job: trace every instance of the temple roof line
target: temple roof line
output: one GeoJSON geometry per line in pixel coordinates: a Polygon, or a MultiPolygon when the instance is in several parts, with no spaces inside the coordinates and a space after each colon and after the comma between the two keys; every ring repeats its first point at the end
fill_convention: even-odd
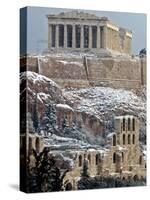
{"type": "Polygon", "coordinates": [[[108,21],[108,18],[106,17],[100,17],[93,14],[91,14],[81,11],[73,11],[69,12],[62,12],[58,14],[55,14],[47,15],[48,18],[61,18],[63,19],[68,18],[83,19],[95,20],[108,21]]]}
{"type": "MultiPolygon", "coordinates": [[[[67,19],[84,20],[93,20],[103,22],[109,24],[107,25],[113,27],[113,29],[117,29],[119,30],[120,28],[123,29],[122,27],[119,27],[119,26],[110,20],[109,21],[108,17],[102,16],[104,17],[100,17],[94,14],[91,14],[86,12],[75,10],[67,12],[62,12],[58,14],[52,14],[46,15],[48,19],[67,19]]],[[[132,36],[132,31],[126,28],[124,28],[124,30],[128,31],[129,34],[128,34],[131,38],[132,36]]]]}

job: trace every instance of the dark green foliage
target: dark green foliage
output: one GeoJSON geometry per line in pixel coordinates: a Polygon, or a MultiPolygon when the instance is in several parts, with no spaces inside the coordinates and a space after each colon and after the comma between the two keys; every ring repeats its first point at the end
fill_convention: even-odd
{"type": "Polygon", "coordinates": [[[36,162],[35,166],[31,168],[30,167],[28,163],[27,170],[27,192],[33,193],[34,192],[42,192],[57,191],[62,191],[63,179],[66,174],[68,170],[66,170],[63,172],[61,172],[59,168],[56,165],[56,163],[54,157],[51,155],[49,155],[49,151],[45,148],[42,152],[38,154],[37,152],[33,150],[33,155],[35,156],[36,162]]]}
{"type": "Polygon", "coordinates": [[[87,142],[86,134],[85,133],[83,129],[78,127],[74,122],[70,128],[69,126],[69,122],[68,124],[67,118],[64,118],[63,122],[62,123],[63,134],[65,137],[74,138],[78,140],[81,140],[87,142]]]}
{"type": "Polygon", "coordinates": [[[78,188],[79,190],[90,189],[108,188],[124,187],[137,186],[144,186],[146,185],[146,181],[145,179],[135,180],[132,178],[133,179],[123,180],[121,178],[107,177],[93,177],[95,178],[89,177],[83,177],[83,179],[82,177],[78,183],[78,188]]]}
{"type": "Polygon", "coordinates": [[[56,126],[56,111],[53,105],[50,104],[46,106],[46,112],[45,113],[49,120],[49,122],[53,128],[56,126]]]}
{"type": "Polygon", "coordinates": [[[68,128],[68,122],[66,116],[63,120],[62,125],[62,129],[64,129],[68,128]]]}
{"type": "Polygon", "coordinates": [[[39,133],[40,131],[39,127],[40,127],[39,123],[40,125],[39,121],[38,112],[38,102],[37,95],[36,93],[35,100],[33,107],[33,111],[32,116],[33,124],[35,131],[35,132],[39,133]]]}
{"type": "Polygon", "coordinates": [[[43,120],[43,129],[46,133],[50,133],[52,134],[56,132],[56,128],[55,130],[56,124],[56,111],[54,106],[50,104],[48,105],[46,105],[46,109],[45,114],[43,120]]]}
{"type": "Polygon", "coordinates": [[[147,54],[146,48],[142,49],[141,48],[139,55],[142,56],[147,54]]]}

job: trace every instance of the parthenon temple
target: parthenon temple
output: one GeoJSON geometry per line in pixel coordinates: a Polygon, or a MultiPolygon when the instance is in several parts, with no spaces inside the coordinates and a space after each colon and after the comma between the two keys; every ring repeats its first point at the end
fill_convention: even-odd
{"type": "Polygon", "coordinates": [[[73,51],[92,51],[98,53],[102,51],[109,51],[113,53],[125,54],[129,55],[131,54],[132,32],[113,23],[106,17],[100,17],[93,14],[86,13],[84,12],[72,11],[70,12],[64,12],[54,15],[47,15],[48,21],[48,48],[58,51],[64,51],[62,50],[73,51]]]}

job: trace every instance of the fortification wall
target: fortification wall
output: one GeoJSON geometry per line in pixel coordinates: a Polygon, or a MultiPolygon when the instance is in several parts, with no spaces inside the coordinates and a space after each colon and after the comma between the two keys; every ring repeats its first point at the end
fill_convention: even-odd
{"type": "Polygon", "coordinates": [[[64,56],[66,57],[60,56],[59,57],[52,55],[54,56],[41,57],[37,58],[37,57],[33,58],[29,57],[27,60],[27,70],[37,72],[41,74],[50,78],[63,87],[75,87],[79,88],[93,86],[105,86],[117,88],[135,89],[140,87],[142,83],[142,85],[146,84],[146,59],[142,57],[143,61],[139,58],[109,58],[84,57],[70,57],[64,56]]]}

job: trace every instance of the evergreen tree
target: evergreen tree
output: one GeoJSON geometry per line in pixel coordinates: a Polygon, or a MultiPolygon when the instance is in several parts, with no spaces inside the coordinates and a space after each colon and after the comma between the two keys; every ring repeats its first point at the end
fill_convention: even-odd
{"type": "Polygon", "coordinates": [[[31,114],[29,111],[27,114],[27,129],[30,133],[34,133],[35,131],[32,119],[31,114]]]}
{"type": "Polygon", "coordinates": [[[37,93],[35,96],[35,99],[33,107],[33,117],[32,115],[33,125],[36,133],[37,131],[39,134],[40,130],[39,126],[40,128],[39,123],[38,110],[38,102],[37,93]]]}
{"type": "Polygon", "coordinates": [[[147,53],[146,48],[144,48],[140,50],[139,55],[142,56],[146,55],[147,53]]]}
{"type": "Polygon", "coordinates": [[[64,117],[62,124],[62,128],[63,130],[67,128],[68,128],[68,124],[67,117],[64,117]]]}
{"type": "Polygon", "coordinates": [[[63,184],[63,180],[68,170],[66,170],[63,172],[61,172],[59,168],[56,165],[56,163],[54,157],[51,155],[49,155],[49,150],[45,148],[42,153],[37,153],[34,149],[33,152],[34,157],[35,155],[36,162],[35,167],[31,168],[30,169],[29,164],[27,168],[28,174],[27,179],[28,177],[27,186],[27,191],[30,192],[42,192],[57,191],[61,191],[62,189],[63,184]]]}
{"type": "Polygon", "coordinates": [[[78,185],[78,189],[81,190],[86,189],[90,189],[107,188],[123,187],[136,186],[144,186],[146,184],[146,180],[135,180],[132,178],[133,179],[122,180],[121,178],[111,177],[86,177],[88,178],[83,177],[79,180],[78,185]]]}
{"type": "Polygon", "coordinates": [[[44,122],[44,129],[46,133],[54,133],[56,130],[56,111],[54,107],[54,106],[49,104],[49,105],[46,106],[46,108],[45,115],[43,120],[44,122]]]}

